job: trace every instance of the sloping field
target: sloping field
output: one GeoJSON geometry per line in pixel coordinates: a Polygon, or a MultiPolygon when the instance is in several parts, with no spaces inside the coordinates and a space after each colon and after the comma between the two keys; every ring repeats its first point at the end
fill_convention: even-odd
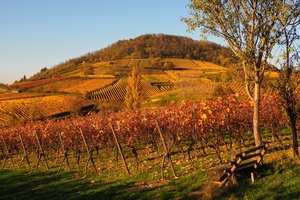
{"type": "Polygon", "coordinates": [[[127,66],[131,67],[135,66],[139,66],[141,61],[141,59],[131,59],[128,64],[127,66]]]}
{"type": "Polygon", "coordinates": [[[19,99],[30,98],[34,97],[38,97],[43,96],[43,94],[31,93],[19,93],[16,91],[6,91],[8,92],[4,92],[0,93],[0,100],[4,100],[19,99]]]}
{"type": "MultiPolygon", "coordinates": [[[[224,89],[224,93],[226,90],[230,88],[232,92],[241,97],[244,98],[248,99],[248,97],[245,88],[245,84],[242,82],[236,82],[220,84],[221,83],[216,83],[210,80],[202,79],[204,80],[199,80],[192,82],[187,83],[187,82],[176,83],[176,88],[179,90],[173,91],[178,93],[182,98],[189,99],[193,99],[195,100],[201,98],[211,98],[214,94],[219,86],[220,86],[224,89]]],[[[262,93],[270,93],[272,92],[268,89],[262,89],[262,93]]]]}
{"type": "Polygon", "coordinates": [[[210,96],[214,93],[216,86],[218,85],[215,83],[210,83],[206,84],[199,84],[195,86],[189,87],[184,87],[184,85],[180,91],[180,95],[185,98],[190,98],[194,99],[195,98],[199,98],[201,96],[205,96],[203,97],[210,96]]]}
{"type": "Polygon", "coordinates": [[[56,77],[54,78],[50,78],[44,79],[33,81],[29,81],[14,83],[8,87],[12,88],[29,88],[45,84],[53,82],[64,79],[69,78],[67,77],[56,77]]]}
{"type": "Polygon", "coordinates": [[[228,70],[228,69],[219,65],[214,64],[209,62],[199,60],[181,59],[172,58],[164,59],[164,60],[173,63],[175,67],[175,69],[178,68],[183,68],[189,70],[203,70],[221,72],[221,71],[223,72],[228,70]]]}
{"type": "Polygon", "coordinates": [[[165,61],[173,63],[174,67],[174,68],[178,68],[193,69],[198,69],[199,67],[198,65],[193,62],[193,60],[187,59],[170,58],[169,58],[163,60],[165,60],[165,61]]]}
{"type": "Polygon", "coordinates": [[[197,60],[193,60],[193,61],[198,67],[206,72],[211,72],[215,71],[220,72],[224,72],[228,70],[227,68],[221,66],[208,62],[197,60]]]}
{"type": "Polygon", "coordinates": [[[159,74],[148,74],[150,75],[146,74],[142,76],[151,82],[151,83],[160,82],[172,82],[174,81],[172,77],[171,77],[166,73],[163,73],[159,74]]]}
{"type": "Polygon", "coordinates": [[[113,83],[116,79],[114,78],[101,78],[103,79],[97,78],[73,78],[71,79],[64,79],[59,81],[53,82],[32,88],[31,91],[48,92],[54,92],[75,93],[79,93],[84,94],[90,91],[96,90],[96,89],[104,87],[113,83]]]}
{"type": "Polygon", "coordinates": [[[121,60],[105,61],[97,62],[92,64],[93,66],[97,68],[97,67],[101,68],[106,67],[124,67],[128,66],[129,62],[130,64],[130,59],[121,59],[121,60]]]}
{"type": "Polygon", "coordinates": [[[99,62],[92,64],[92,65],[94,68],[94,74],[97,75],[118,75],[116,76],[123,75],[127,75],[130,73],[130,69],[128,66],[131,60],[129,59],[121,59],[123,60],[119,60],[99,62]]]}
{"type": "Polygon", "coordinates": [[[93,102],[87,101],[89,100],[81,99],[76,97],[64,95],[53,95],[55,96],[36,97],[23,99],[5,100],[0,101],[0,127],[9,126],[21,122],[25,122],[29,120],[39,119],[56,115],[58,115],[61,113],[71,112],[90,105],[93,105],[93,102]]]}
{"type": "MultiPolygon", "coordinates": [[[[207,70],[220,72],[221,71],[225,71],[228,69],[226,68],[209,62],[197,60],[184,59],[172,58],[166,58],[161,60],[172,63],[174,65],[174,69],[179,68],[183,68],[188,70],[192,69],[197,70],[207,70]]],[[[108,62],[107,61],[103,62],[99,62],[92,65],[94,66],[96,71],[95,74],[99,73],[103,74],[101,70],[103,70],[111,68],[120,68],[131,67],[136,65],[142,68],[147,68],[152,67],[151,63],[151,59],[124,59],[120,60],[116,60],[108,62]]]]}
{"type": "Polygon", "coordinates": [[[162,94],[179,89],[181,89],[179,95],[183,95],[187,97],[196,95],[200,96],[211,95],[216,86],[210,77],[206,77],[205,74],[220,74],[228,69],[211,63],[187,59],[165,58],[160,61],[172,63],[174,68],[170,70],[165,70],[152,66],[151,59],[126,59],[92,63],[78,66],[74,71],[70,71],[59,75],[61,77],[47,78],[34,81],[30,81],[15,83],[9,86],[9,91],[0,93],[0,126],[7,126],[18,122],[16,121],[24,122],[34,119],[38,119],[78,110],[82,107],[93,104],[91,101],[84,101],[77,97],[78,95],[83,96],[90,100],[101,101],[101,100],[110,101],[123,101],[126,93],[127,78],[130,74],[133,66],[139,66],[142,79],[142,92],[144,97],[150,97],[154,95],[162,94]],[[83,76],[83,70],[87,67],[92,67],[93,71],[93,75],[83,76]],[[56,94],[48,97],[49,93],[56,94]],[[74,97],[68,96],[74,93],[74,97]]]}
{"type": "Polygon", "coordinates": [[[151,60],[149,59],[141,59],[139,63],[139,66],[147,68],[149,68],[153,65],[151,65],[151,60]]]}
{"type": "MultiPolygon", "coordinates": [[[[94,91],[87,94],[87,98],[91,100],[112,100],[123,101],[125,98],[126,93],[127,79],[126,78],[122,79],[121,79],[117,82],[116,83],[94,91]]],[[[164,84],[162,83],[158,84],[152,83],[148,80],[146,79],[142,79],[141,83],[142,87],[142,93],[144,97],[148,97],[159,93],[168,91],[176,89],[175,88],[175,86],[170,84],[164,84]]]]}
{"type": "Polygon", "coordinates": [[[200,80],[201,76],[204,74],[203,70],[197,70],[194,69],[190,70],[169,70],[165,72],[166,74],[174,80],[179,81],[191,81],[200,80]]]}

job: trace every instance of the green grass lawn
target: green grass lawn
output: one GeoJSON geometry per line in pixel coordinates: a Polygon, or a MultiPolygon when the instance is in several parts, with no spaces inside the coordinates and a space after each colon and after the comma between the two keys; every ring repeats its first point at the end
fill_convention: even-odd
{"type": "Polygon", "coordinates": [[[291,161],[289,157],[283,154],[273,153],[266,155],[265,164],[255,173],[255,183],[251,182],[249,175],[238,178],[238,185],[229,184],[228,186],[221,188],[216,187],[210,180],[206,171],[199,169],[193,171],[176,179],[171,176],[166,180],[150,177],[148,173],[142,172],[130,175],[116,171],[100,171],[99,174],[89,174],[83,177],[81,172],[67,170],[59,172],[53,169],[29,172],[27,169],[0,169],[0,199],[69,199],[169,199],[269,199],[300,199],[300,165],[291,161]]]}
{"type": "Polygon", "coordinates": [[[192,175],[168,181],[137,182],[138,177],[127,175],[121,177],[110,181],[107,177],[99,175],[89,175],[85,178],[78,176],[77,172],[56,172],[52,171],[34,172],[30,174],[26,171],[10,170],[0,170],[0,188],[1,194],[0,199],[82,199],[175,199],[188,198],[191,192],[200,188],[203,186],[204,182],[203,180],[207,178],[204,172],[200,172],[192,175]]]}

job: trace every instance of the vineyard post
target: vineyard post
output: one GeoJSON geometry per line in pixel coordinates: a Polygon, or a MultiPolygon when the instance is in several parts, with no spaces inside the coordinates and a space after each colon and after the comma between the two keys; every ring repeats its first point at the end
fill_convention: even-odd
{"type": "Polygon", "coordinates": [[[78,149],[78,145],[75,151],[77,152],[75,152],[76,156],[76,162],[78,170],[79,172],[80,170],[80,154],[81,152],[79,148],[78,149]]]}
{"type": "Polygon", "coordinates": [[[118,164],[119,154],[118,145],[116,148],[116,161],[118,164]]]}
{"type": "Polygon", "coordinates": [[[77,170],[80,171],[80,159],[81,153],[78,142],[78,135],[76,132],[75,136],[74,141],[76,147],[75,148],[74,156],[77,158],[75,158],[76,160],[77,170]]]}
{"type": "Polygon", "coordinates": [[[71,169],[68,158],[68,148],[67,150],[65,149],[61,133],[60,131],[58,132],[61,145],[62,149],[64,153],[64,157],[60,165],[60,167],[58,171],[58,172],[60,171],[65,160],[66,160],[66,163],[70,171],[71,169]]]}
{"type": "Polygon", "coordinates": [[[88,162],[91,161],[93,167],[96,173],[98,172],[96,167],[92,156],[93,152],[89,150],[89,148],[86,142],[86,140],[84,136],[84,134],[81,128],[79,128],[81,134],[83,139],[83,141],[85,145],[86,149],[88,153],[88,158],[85,165],[85,171],[84,176],[88,175],[87,174],[87,172],[88,162]]]}
{"type": "MultiPolygon", "coordinates": [[[[196,129],[195,126],[195,119],[194,110],[193,108],[192,115],[192,134],[190,136],[191,140],[191,144],[189,146],[187,150],[188,156],[189,161],[190,161],[193,168],[196,169],[196,168],[193,162],[191,155],[192,147],[196,144],[195,140],[193,136],[195,136],[196,129]]],[[[195,151],[195,148],[194,149],[195,151]]]]}
{"type": "Polygon", "coordinates": [[[23,154],[19,167],[21,167],[21,165],[24,160],[25,158],[27,162],[27,163],[29,167],[29,169],[31,165],[29,161],[28,154],[27,152],[24,144],[23,141],[21,134],[19,132],[19,136],[21,143],[22,148],[24,152],[24,156],[23,154]]]}
{"type": "Polygon", "coordinates": [[[192,134],[190,134],[190,137],[192,141],[187,150],[188,156],[189,161],[190,161],[193,168],[194,169],[196,169],[196,167],[191,156],[191,152],[194,145],[194,155],[196,155],[196,141],[194,137],[196,134],[195,119],[195,106],[192,111],[192,134]]]}
{"type": "Polygon", "coordinates": [[[41,144],[40,139],[36,131],[34,131],[36,136],[37,141],[39,149],[39,156],[36,168],[37,171],[38,169],[39,163],[42,157],[44,157],[46,164],[47,170],[49,170],[48,161],[44,153],[44,151],[41,144]]]}
{"type": "Polygon", "coordinates": [[[11,156],[6,143],[4,138],[2,134],[1,137],[2,135],[2,139],[4,144],[5,149],[7,153],[5,156],[4,164],[3,164],[2,168],[4,168],[6,164],[7,158],[9,158],[14,168],[14,163],[12,159],[12,156],[11,156]]]}
{"type": "Polygon", "coordinates": [[[226,128],[229,134],[230,151],[230,160],[232,163],[234,159],[233,148],[232,133],[232,132],[230,128],[231,121],[230,118],[230,104],[227,98],[227,102],[226,102],[228,110],[227,111],[227,126],[226,128]]]}
{"type": "Polygon", "coordinates": [[[119,151],[121,155],[122,160],[127,173],[130,175],[130,172],[127,165],[122,149],[121,145],[120,144],[114,129],[112,125],[110,124],[111,129],[117,145],[119,151]]]}
{"type": "Polygon", "coordinates": [[[99,150],[100,152],[100,148],[101,147],[97,146],[94,148],[96,149],[96,153],[99,163],[100,167],[101,165],[101,160],[99,150]]]}
{"type": "Polygon", "coordinates": [[[134,154],[136,165],[136,174],[138,171],[138,167],[139,161],[138,154],[134,146],[131,146],[132,153],[134,154]]]}
{"type": "Polygon", "coordinates": [[[161,140],[165,151],[165,153],[162,160],[161,171],[161,175],[163,180],[164,179],[163,172],[164,162],[166,157],[167,157],[171,165],[171,167],[174,178],[178,178],[175,172],[175,171],[171,158],[170,154],[165,142],[162,132],[158,123],[156,119],[155,122],[157,126],[158,130],[158,131],[160,135],[161,140]]]}

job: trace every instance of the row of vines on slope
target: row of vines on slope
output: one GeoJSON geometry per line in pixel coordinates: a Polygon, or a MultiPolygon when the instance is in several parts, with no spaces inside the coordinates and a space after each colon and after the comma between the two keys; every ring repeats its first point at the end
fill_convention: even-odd
{"type": "MultiPolygon", "coordinates": [[[[111,100],[124,101],[126,93],[126,89],[127,83],[128,85],[127,79],[121,79],[110,85],[108,85],[102,88],[90,92],[86,95],[87,99],[94,100],[111,100]]],[[[148,80],[142,80],[141,83],[142,90],[143,92],[143,96],[147,97],[152,95],[157,94],[160,92],[170,91],[175,89],[173,85],[167,84],[168,83],[153,84],[148,80]]]]}
{"type": "MultiPolygon", "coordinates": [[[[130,110],[122,112],[106,114],[96,114],[92,113],[86,116],[82,116],[56,121],[49,120],[31,123],[4,129],[1,129],[1,135],[0,146],[2,150],[2,159],[7,155],[6,150],[15,155],[21,155],[25,147],[28,155],[33,154],[41,155],[40,144],[43,146],[43,151],[51,157],[55,157],[56,153],[61,151],[60,133],[66,150],[69,154],[78,155],[79,152],[91,152],[91,156],[95,152],[107,150],[105,154],[111,154],[110,149],[114,149],[115,145],[115,141],[112,132],[113,127],[121,145],[126,149],[130,149],[133,154],[141,159],[142,156],[141,151],[151,147],[160,157],[161,142],[159,134],[159,129],[162,131],[169,151],[180,152],[185,158],[188,157],[191,163],[201,155],[208,155],[208,149],[213,149],[213,153],[220,163],[228,160],[224,153],[229,151],[229,135],[234,143],[234,151],[239,151],[244,147],[248,145],[253,145],[253,141],[251,132],[252,126],[252,107],[251,102],[240,99],[232,94],[225,98],[209,99],[195,101],[176,103],[171,103],[166,107],[153,110],[149,109],[137,110],[130,110]],[[81,133],[85,134],[83,142],[81,133]],[[38,134],[40,141],[35,140],[38,134]],[[22,136],[22,143],[19,141],[22,136]],[[83,144],[85,140],[87,145],[83,144]]],[[[261,113],[262,127],[270,133],[264,135],[264,142],[270,141],[272,137],[282,140],[281,132],[282,128],[286,127],[288,122],[284,113],[276,96],[269,96],[262,99],[261,113]]],[[[143,159],[138,162],[146,161],[147,157],[143,159]]]]}

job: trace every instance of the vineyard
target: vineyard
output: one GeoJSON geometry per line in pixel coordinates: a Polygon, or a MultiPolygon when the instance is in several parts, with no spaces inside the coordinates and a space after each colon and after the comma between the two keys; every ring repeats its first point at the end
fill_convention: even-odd
{"type": "MultiPolygon", "coordinates": [[[[141,84],[142,86],[143,106],[159,106],[163,105],[169,101],[189,100],[193,100],[201,98],[210,98],[216,95],[214,91],[229,90],[241,96],[246,96],[244,83],[236,82],[231,82],[225,83],[219,82],[222,74],[229,69],[204,61],[187,59],[165,58],[163,59],[125,59],[92,63],[81,63],[72,71],[67,71],[55,77],[33,80],[20,81],[8,86],[6,90],[0,93],[0,127],[9,126],[38,119],[44,119],[48,117],[63,116],[80,111],[80,105],[82,108],[95,104],[95,110],[118,110],[122,109],[126,93],[127,79],[132,69],[132,66],[139,66],[140,72],[142,79],[141,84]],[[161,69],[154,65],[155,61],[170,63],[174,67],[171,69],[161,69]],[[90,75],[84,75],[84,69],[91,67],[93,73],[90,75]],[[79,100],[83,102],[74,103],[81,98],[86,98],[86,100],[79,100]]],[[[272,73],[272,78],[276,75],[272,73]]]]}
{"type": "MultiPolygon", "coordinates": [[[[21,167],[25,167],[29,170],[48,169],[55,169],[59,171],[63,169],[83,171],[86,176],[91,169],[95,173],[121,167],[117,160],[122,160],[122,165],[125,173],[139,173],[140,167],[154,179],[177,177],[196,169],[206,170],[205,166],[213,166],[229,161],[229,151],[236,153],[247,147],[253,146],[252,129],[252,107],[251,102],[243,100],[233,95],[224,98],[210,99],[172,103],[168,106],[155,109],[130,110],[116,113],[92,114],[82,117],[75,117],[56,121],[50,120],[28,123],[18,126],[2,129],[0,143],[2,164],[2,168],[15,168],[17,164],[21,167]],[[39,158],[36,163],[32,163],[33,157],[39,158]]],[[[272,95],[262,99],[261,110],[261,130],[263,134],[263,142],[281,144],[273,148],[287,149],[290,143],[289,137],[281,133],[288,125],[288,121],[276,96],[272,95]]]]}
{"type": "Polygon", "coordinates": [[[64,95],[51,95],[53,96],[35,97],[29,98],[8,100],[4,100],[0,101],[0,127],[10,126],[13,125],[30,121],[50,117],[55,115],[59,115],[65,113],[70,113],[74,111],[94,104],[92,102],[82,99],[75,97],[64,95]]]}
{"type": "Polygon", "coordinates": [[[0,99],[1,101],[4,100],[22,99],[37,97],[44,96],[43,94],[37,93],[22,93],[9,91],[5,91],[7,92],[0,93],[0,99]]]}
{"type": "MultiPolygon", "coordinates": [[[[126,93],[127,79],[123,78],[125,79],[121,79],[113,84],[107,86],[88,93],[86,97],[91,100],[107,100],[124,101],[126,93]]],[[[148,97],[157,94],[161,92],[165,92],[167,91],[174,90],[175,88],[173,84],[164,83],[160,83],[156,82],[152,83],[148,80],[144,78],[141,82],[143,95],[144,97],[148,97]]]]}
{"type": "Polygon", "coordinates": [[[74,77],[72,78],[64,79],[57,81],[45,84],[40,85],[29,89],[31,90],[29,91],[38,92],[49,92],[68,93],[77,93],[84,94],[90,91],[98,89],[106,86],[111,84],[116,80],[113,78],[90,78],[78,77],[74,77]]]}
{"type": "Polygon", "coordinates": [[[43,79],[35,81],[30,81],[15,83],[11,85],[10,84],[10,88],[29,88],[34,87],[36,86],[45,84],[61,80],[67,78],[65,77],[58,77],[54,78],[43,79]]]}

